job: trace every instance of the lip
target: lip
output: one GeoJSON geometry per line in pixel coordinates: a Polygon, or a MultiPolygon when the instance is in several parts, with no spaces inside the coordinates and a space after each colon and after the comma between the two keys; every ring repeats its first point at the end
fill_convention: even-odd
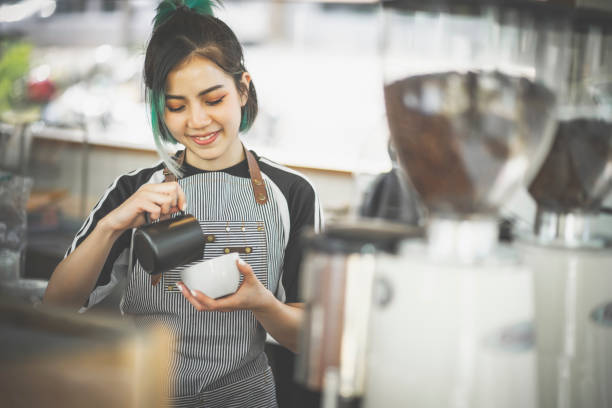
{"type": "Polygon", "coordinates": [[[213,143],[217,138],[221,130],[217,130],[219,131],[211,132],[201,135],[188,135],[194,142],[195,143],[199,145],[207,145],[213,143]],[[201,137],[209,137],[210,135],[210,138],[206,140],[202,141],[201,141],[196,138],[201,137]]]}

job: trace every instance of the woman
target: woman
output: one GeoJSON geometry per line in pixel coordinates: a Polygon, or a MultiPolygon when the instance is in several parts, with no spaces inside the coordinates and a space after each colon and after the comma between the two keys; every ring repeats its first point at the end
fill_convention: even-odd
{"type": "Polygon", "coordinates": [[[304,228],[320,228],[321,220],[317,197],[312,185],[301,175],[258,156],[243,147],[238,134],[249,129],[257,114],[257,97],[251,77],[244,66],[241,46],[230,28],[212,15],[210,1],[165,1],[158,6],[152,35],[146,53],[144,74],[154,136],[159,147],[162,141],[177,142],[186,147],[173,159],[162,153],[163,162],[119,177],[107,191],[88,217],[67,253],[52,275],[44,299],[45,303],[87,308],[103,299],[121,279],[128,279],[120,310],[144,327],[157,322],[166,323],[176,338],[170,370],[171,404],[175,406],[238,407],[276,407],[274,383],[263,348],[267,332],[288,349],[295,350],[297,333],[302,311],[297,296],[299,252],[297,239],[304,228]],[[145,223],[146,214],[154,220],[185,209],[199,220],[204,234],[214,242],[206,246],[204,259],[222,255],[227,247],[237,251],[245,262],[238,264],[244,280],[236,294],[216,300],[177,282],[177,271],[163,273],[160,284],[154,285],[139,263],[130,264],[132,229],[145,223]]]}

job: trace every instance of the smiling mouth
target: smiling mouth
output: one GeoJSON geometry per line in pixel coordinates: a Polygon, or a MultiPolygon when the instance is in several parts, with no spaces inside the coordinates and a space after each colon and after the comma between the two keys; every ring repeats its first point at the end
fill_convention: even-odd
{"type": "Polygon", "coordinates": [[[205,142],[210,141],[216,137],[219,133],[221,131],[214,131],[216,132],[209,133],[205,135],[201,136],[195,136],[197,135],[190,136],[188,136],[192,138],[197,142],[205,142]]]}

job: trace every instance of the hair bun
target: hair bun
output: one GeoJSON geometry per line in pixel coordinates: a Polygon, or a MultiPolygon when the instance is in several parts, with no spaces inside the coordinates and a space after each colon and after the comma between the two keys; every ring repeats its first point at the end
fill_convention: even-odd
{"type": "Polygon", "coordinates": [[[213,7],[220,6],[222,2],[219,0],[162,0],[156,8],[156,14],[153,21],[154,28],[156,28],[169,20],[172,15],[178,10],[194,12],[201,15],[207,15],[214,16],[213,7]]]}

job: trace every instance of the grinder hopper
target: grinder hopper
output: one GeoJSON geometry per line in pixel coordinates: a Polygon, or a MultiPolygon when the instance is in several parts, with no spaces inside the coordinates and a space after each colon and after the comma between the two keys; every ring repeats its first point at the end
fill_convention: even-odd
{"type": "Polygon", "coordinates": [[[537,211],[534,235],[521,243],[522,252],[534,271],[535,321],[537,344],[539,406],[590,407],[612,407],[612,399],[612,317],[612,234],[604,229],[596,230],[602,220],[599,215],[602,204],[612,188],[612,12],[580,10],[574,10],[572,18],[572,64],[565,81],[564,92],[559,93],[559,123],[550,152],[539,172],[528,189],[537,204],[537,211]]]}
{"type": "Polygon", "coordinates": [[[404,242],[397,257],[383,257],[375,276],[378,286],[393,288],[393,295],[373,300],[365,407],[442,406],[498,407],[535,406],[535,377],[533,341],[529,324],[533,315],[530,273],[510,247],[498,245],[497,210],[537,170],[548,150],[556,122],[556,85],[566,73],[567,16],[547,3],[536,1],[425,1],[383,1],[385,16],[383,51],[385,74],[385,100],[389,126],[400,164],[430,212],[426,241],[404,242]]]}

